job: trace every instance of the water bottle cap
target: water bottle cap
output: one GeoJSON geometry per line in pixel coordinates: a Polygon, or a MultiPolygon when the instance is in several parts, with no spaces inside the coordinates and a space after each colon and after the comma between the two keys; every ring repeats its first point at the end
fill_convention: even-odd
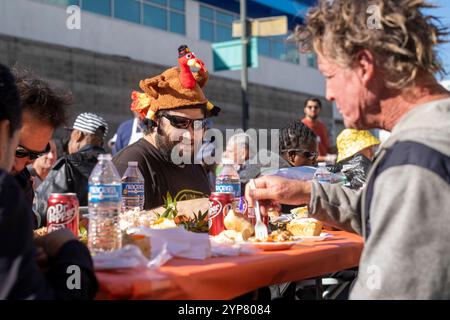
{"type": "Polygon", "coordinates": [[[99,162],[101,160],[107,160],[111,161],[112,159],[112,155],[110,154],[99,154],[98,157],[99,162]]]}
{"type": "Polygon", "coordinates": [[[129,161],[128,163],[128,167],[129,166],[137,167],[138,166],[138,162],[136,161],[129,161]]]}

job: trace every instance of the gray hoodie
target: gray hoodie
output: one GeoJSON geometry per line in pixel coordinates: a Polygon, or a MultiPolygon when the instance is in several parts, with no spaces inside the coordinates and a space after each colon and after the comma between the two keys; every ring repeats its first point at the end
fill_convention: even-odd
{"type": "Polygon", "coordinates": [[[450,299],[450,98],[426,104],[415,108],[403,116],[393,129],[389,138],[380,148],[368,176],[366,186],[358,192],[335,185],[322,185],[313,181],[312,194],[310,208],[311,216],[362,235],[366,241],[360,262],[358,278],[351,292],[350,299],[450,299]]]}

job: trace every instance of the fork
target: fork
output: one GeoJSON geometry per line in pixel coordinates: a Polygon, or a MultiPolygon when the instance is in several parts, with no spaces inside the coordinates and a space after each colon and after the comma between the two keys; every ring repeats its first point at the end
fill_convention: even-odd
{"type": "MultiPolygon", "coordinates": [[[[262,222],[261,217],[259,202],[260,201],[255,201],[255,214],[256,218],[255,231],[255,235],[256,239],[261,240],[265,240],[268,236],[268,231],[266,225],[262,222]]],[[[253,179],[249,180],[250,186],[251,189],[256,189],[255,183],[253,179]]]]}

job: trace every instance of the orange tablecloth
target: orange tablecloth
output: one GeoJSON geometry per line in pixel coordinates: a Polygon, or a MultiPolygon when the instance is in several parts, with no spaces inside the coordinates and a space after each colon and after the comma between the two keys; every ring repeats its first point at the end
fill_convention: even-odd
{"type": "Polygon", "coordinates": [[[245,256],[211,258],[204,260],[173,259],[157,271],[143,270],[130,270],[107,272],[96,272],[101,287],[97,299],[230,299],[265,286],[315,277],[329,273],[354,267],[358,265],[363,245],[363,239],[357,235],[341,231],[332,231],[333,237],[322,242],[303,242],[293,247],[289,250],[279,251],[267,251],[245,256]]]}

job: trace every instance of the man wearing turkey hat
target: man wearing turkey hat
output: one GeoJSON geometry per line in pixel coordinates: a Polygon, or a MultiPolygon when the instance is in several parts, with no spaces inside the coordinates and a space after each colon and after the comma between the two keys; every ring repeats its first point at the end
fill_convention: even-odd
{"type": "Polygon", "coordinates": [[[145,179],[145,200],[144,209],[146,210],[163,205],[168,192],[177,201],[208,197],[211,192],[206,172],[200,164],[193,164],[194,148],[201,145],[207,117],[217,115],[220,109],[209,102],[202,91],[208,79],[208,73],[202,61],[196,57],[185,44],[178,48],[179,55],[178,62],[179,66],[171,68],[154,77],[140,81],[139,87],[145,92],[133,92],[131,110],[138,112],[145,125],[143,138],[124,149],[114,157],[113,161],[122,176],[126,170],[130,161],[137,161],[139,168],[145,179]],[[189,67],[195,67],[199,68],[198,72],[192,73],[189,67]],[[180,162],[180,157],[185,160],[180,162]]]}

